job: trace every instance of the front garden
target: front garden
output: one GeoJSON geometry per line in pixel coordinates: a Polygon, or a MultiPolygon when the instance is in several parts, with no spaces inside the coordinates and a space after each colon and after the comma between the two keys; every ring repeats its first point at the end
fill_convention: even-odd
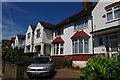
{"type": "Polygon", "coordinates": [[[5,62],[6,61],[17,64],[24,64],[31,63],[32,60],[36,57],[37,57],[37,53],[36,52],[32,52],[24,53],[24,49],[23,48],[19,48],[19,50],[17,47],[13,49],[11,48],[2,48],[2,58],[5,62]]]}

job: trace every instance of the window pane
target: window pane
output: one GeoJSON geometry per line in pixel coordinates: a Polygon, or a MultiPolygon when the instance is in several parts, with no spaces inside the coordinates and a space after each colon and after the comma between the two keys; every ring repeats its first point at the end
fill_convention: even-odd
{"type": "Polygon", "coordinates": [[[88,27],[88,21],[86,19],[85,23],[85,27],[88,27]]]}
{"type": "Polygon", "coordinates": [[[75,42],[75,53],[79,52],[78,51],[78,47],[76,46],[78,46],[77,41],[76,39],[75,42]]]}
{"type": "Polygon", "coordinates": [[[90,52],[89,51],[88,39],[84,39],[84,52],[86,53],[90,52]]]}
{"type": "Polygon", "coordinates": [[[61,47],[60,50],[60,54],[63,54],[63,47],[61,47]]]}
{"type": "Polygon", "coordinates": [[[111,51],[113,52],[117,52],[117,40],[113,40],[115,41],[111,41],[111,51]]]}
{"type": "Polygon", "coordinates": [[[30,33],[28,33],[27,36],[28,40],[30,37],[30,33]]]}
{"type": "Polygon", "coordinates": [[[82,40],[84,39],[79,39],[79,53],[83,53],[83,41],[82,40]]]}
{"type": "Polygon", "coordinates": [[[103,38],[101,37],[99,37],[99,45],[103,45],[103,38]]]}
{"type": "Polygon", "coordinates": [[[74,40],[73,43],[73,53],[75,53],[74,50],[74,40]]]}
{"type": "Polygon", "coordinates": [[[78,25],[75,25],[74,28],[75,32],[77,29],[78,25]]]}
{"type": "Polygon", "coordinates": [[[112,12],[108,13],[107,14],[107,21],[114,19],[113,18],[112,12]]]}
{"type": "Polygon", "coordinates": [[[37,38],[41,37],[40,36],[40,31],[41,30],[37,31],[37,38]]]}
{"type": "Polygon", "coordinates": [[[115,13],[115,19],[120,18],[120,9],[118,10],[117,10],[113,13],[115,13]]]}
{"type": "Polygon", "coordinates": [[[59,44],[57,44],[57,49],[56,54],[60,53],[59,52],[59,44]]]}

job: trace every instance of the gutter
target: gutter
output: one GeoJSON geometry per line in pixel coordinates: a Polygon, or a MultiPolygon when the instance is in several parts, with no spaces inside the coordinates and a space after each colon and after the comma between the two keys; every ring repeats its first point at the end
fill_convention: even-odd
{"type": "MultiPolygon", "coordinates": [[[[93,55],[94,57],[94,34],[92,34],[92,45],[93,43],[92,47],[93,55]]],[[[93,16],[91,14],[91,19],[92,31],[93,33],[93,16]]]]}

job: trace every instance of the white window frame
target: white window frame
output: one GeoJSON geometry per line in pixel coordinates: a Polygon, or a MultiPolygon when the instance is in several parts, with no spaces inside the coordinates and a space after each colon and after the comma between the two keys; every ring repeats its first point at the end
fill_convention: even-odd
{"type": "MultiPolygon", "coordinates": [[[[80,39],[79,37],[77,40],[77,53],[75,53],[75,41],[74,39],[72,45],[73,43],[73,54],[83,54],[85,53],[85,45],[84,47],[85,40],[84,39],[86,38],[82,38],[81,37],[82,41],[83,45],[82,43],[83,48],[83,52],[81,53],[79,51],[79,41],[80,43],[79,39],[80,39]]],[[[88,40],[88,54],[89,52],[89,38],[87,38],[88,40]]]]}
{"type": "Polygon", "coordinates": [[[74,23],[74,31],[81,30],[87,28],[88,28],[88,18],[81,20],[74,23]],[[87,22],[87,26],[85,26],[86,20],[87,22]],[[82,25],[84,26],[80,28],[80,29],[78,28],[82,25]],[[75,29],[75,27],[76,27],[76,28],[75,29]]]}
{"type": "Polygon", "coordinates": [[[54,44],[54,48],[55,50],[54,50],[55,52],[53,52],[53,55],[63,55],[64,54],[64,43],[56,43],[56,44],[54,44]],[[58,47],[59,50],[58,50],[58,54],[56,54],[57,53],[57,44],[59,44],[59,47],[58,47]],[[60,54],[61,53],[61,50],[60,49],[63,48],[63,54],[60,54]],[[63,44],[63,46],[60,45],[63,44]],[[55,54],[54,53],[55,53],[55,54]]]}
{"type": "MultiPolygon", "coordinates": [[[[112,12],[112,20],[107,20],[107,22],[110,22],[111,21],[120,19],[120,18],[116,18],[115,20],[115,12],[116,10],[120,10],[120,4],[118,5],[117,5],[113,7],[111,7],[107,9],[106,10],[106,15],[111,12],[112,12]],[[114,9],[115,7],[119,6],[118,8],[114,9]],[[111,9],[113,10],[107,11],[108,10],[111,9]]],[[[108,19],[108,16],[107,17],[108,19]]]]}

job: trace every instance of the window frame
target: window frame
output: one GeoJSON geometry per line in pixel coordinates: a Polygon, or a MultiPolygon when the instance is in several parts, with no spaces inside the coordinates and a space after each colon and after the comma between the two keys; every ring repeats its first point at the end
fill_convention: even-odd
{"type": "Polygon", "coordinates": [[[116,17],[115,19],[115,11],[120,10],[120,4],[113,7],[109,7],[111,8],[106,9],[107,20],[107,22],[108,22],[120,19],[120,14],[117,19],[116,17]],[[112,19],[110,20],[108,20],[108,15],[107,14],[110,13],[112,12],[112,19]],[[114,8],[117,7],[118,6],[118,8],[114,8]],[[112,10],[109,10],[110,9],[112,10]]]}
{"type": "Polygon", "coordinates": [[[40,36],[40,31],[41,30],[37,31],[37,35],[36,38],[39,38],[40,36]],[[38,34],[38,32],[39,32],[39,33],[38,34]]]}
{"type": "Polygon", "coordinates": [[[88,18],[85,18],[85,19],[77,21],[74,23],[74,31],[81,30],[87,28],[88,28],[88,20],[89,22],[88,18]],[[87,22],[87,27],[86,25],[87,22]]]}
{"type": "Polygon", "coordinates": [[[27,35],[27,39],[30,39],[30,31],[27,35]]]}
{"type": "Polygon", "coordinates": [[[53,55],[62,55],[64,54],[64,43],[56,43],[53,45],[54,49],[53,55]],[[61,48],[63,48],[62,52],[63,54],[61,54],[61,48]],[[57,50],[58,48],[58,52],[57,50]],[[61,46],[61,44],[62,44],[62,45],[61,46]],[[58,46],[57,47],[57,45],[58,45],[58,46]],[[57,53],[58,53],[59,54],[57,54],[57,53]]]}
{"type": "Polygon", "coordinates": [[[78,39],[72,40],[73,48],[73,54],[79,54],[77,53],[82,54],[86,53],[85,51],[85,44],[84,46],[85,42],[85,39],[87,39],[88,45],[87,43],[88,48],[88,52],[86,52],[89,53],[89,38],[78,38],[78,39]],[[80,52],[80,45],[79,44],[82,40],[82,52],[80,52]],[[75,42],[76,44],[75,40],[77,41],[77,52],[75,52],[75,42]],[[82,39],[81,41],[79,40],[82,39]]]}

